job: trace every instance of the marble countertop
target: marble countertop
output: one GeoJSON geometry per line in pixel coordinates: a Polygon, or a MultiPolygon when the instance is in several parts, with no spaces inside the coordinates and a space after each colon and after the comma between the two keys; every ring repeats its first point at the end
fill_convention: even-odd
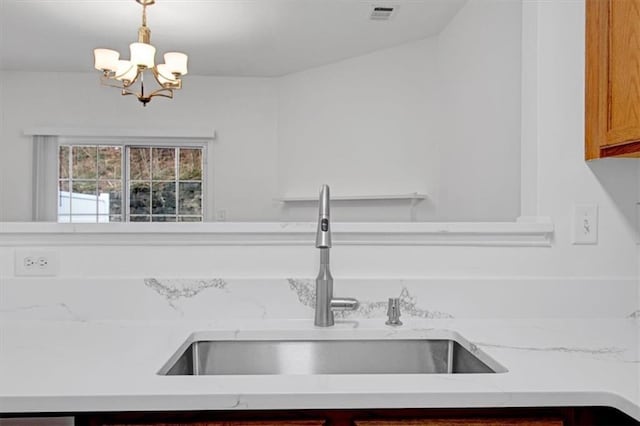
{"type": "Polygon", "coordinates": [[[181,410],[319,409],[324,408],[421,408],[561,406],[612,406],[640,420],[640,320],[630,319],[493,320],[429,319],[407,320],[401,328],[389,328],[380,320],[340,321],[331,329],[315,329],[310,321],[294,320],[193,321],[0,321],[0,413],[181,410]],[[504,374],[423,375],[209,376],[159,376],[157,372],[194,331],[208,331],[225,339],[300,337],[312,339],[428,337],[443,330],[456,331],[509,370],[504,374]]]}

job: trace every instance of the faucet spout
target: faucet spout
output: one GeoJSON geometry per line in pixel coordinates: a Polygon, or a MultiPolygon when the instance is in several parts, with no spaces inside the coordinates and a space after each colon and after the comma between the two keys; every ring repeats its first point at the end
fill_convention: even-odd
{"type": "Polygon", "coordinates": [[[320,189],[319,210],[318,226],[316,236],[316,248],[324,249],[325,248],[331,248],[332,244],[331,241],[330,218],[330,191],[328,185],[324,184],[320,189]]]}
{"type": "Polygon", "coordinates": [[[333,298],[333,278],[330,271],[330,253],[331,244],[329,190],[329,185],[323,185],[320,190],[318,227],[317,230],[315,247],[320,249],[320,269],[316,281],[316,299],[315,316],[314,325],[321,327],[334,326],[334,311],[343,311],[358,309],[359,303],[356,299],[350,298],[333,298]]]}

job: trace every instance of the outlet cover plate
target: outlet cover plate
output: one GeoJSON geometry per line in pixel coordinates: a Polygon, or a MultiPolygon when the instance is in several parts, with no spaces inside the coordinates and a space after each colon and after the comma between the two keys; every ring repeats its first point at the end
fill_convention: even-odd
{"type": "Polygon", "coordinates": [[[45,250],[17,249],[15,252],[15,257],[14,270],[15,276],[34,276],[38,277],[49,276],[54,276],[58,275],[59,269],[59,257],[57,251],[45,250]]]}

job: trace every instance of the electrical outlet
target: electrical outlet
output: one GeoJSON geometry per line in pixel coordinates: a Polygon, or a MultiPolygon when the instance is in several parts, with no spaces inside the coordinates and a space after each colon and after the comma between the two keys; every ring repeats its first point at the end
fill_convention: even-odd
{"type": "Polygon", "coordinates": [[[55,276],[58,274],[59,266],[59,261],[57,252],[51,251],[20,249],[15,251],[15,276],[55,276]]]}
{"type": "Polygon", "coordinates": [[[598,240],[598,206],[595,204],[582,204],[574,206],[574,234],[573,243],[577,245],[597,244],[598,240]]]}
{"type": "Polygon", "coordinates": [[[226,213],[227,215],[226,209],[219,209],[217,210],[216,211],[216,221],[226,221],[226,213]]]}

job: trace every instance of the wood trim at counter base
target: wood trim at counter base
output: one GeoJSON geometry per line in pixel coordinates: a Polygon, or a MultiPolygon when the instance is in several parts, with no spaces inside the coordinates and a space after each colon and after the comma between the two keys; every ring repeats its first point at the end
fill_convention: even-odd
{"type": "Polygon", "coordinates": [[[527,407],[523,408],[472,408],[450,409],[373,409],[343,410],[267,410],[172,412],[91,413],[76,416],[76,426],[108,426],[125,425],[152,426],[165,425],[170,426],[223,425],[227,426],[286,425],[290,422],[321,422],[320,424],[335,426],[357,425],[362,426],[385,425],[440,425],[448,424],[458,426],[488,426],[498,424],[512,426],[531,426],[552,425],[575,426],[639,426],[640,422],[615,409],[607,407],[527,407]]]}
{"type": "MultiPolygon", "coordinates": [[[[438,418],[424,418],[420,419],[413,419],[401,420],[401,424],[405,426],[564,426],[563,420],[556,418],[541,418],[539,419],[529,418],[438,418]]],[[[355,420],[355,426],[394,426],[399,423],[395,420],[372,420],[359,421],[355,420]]]]}

